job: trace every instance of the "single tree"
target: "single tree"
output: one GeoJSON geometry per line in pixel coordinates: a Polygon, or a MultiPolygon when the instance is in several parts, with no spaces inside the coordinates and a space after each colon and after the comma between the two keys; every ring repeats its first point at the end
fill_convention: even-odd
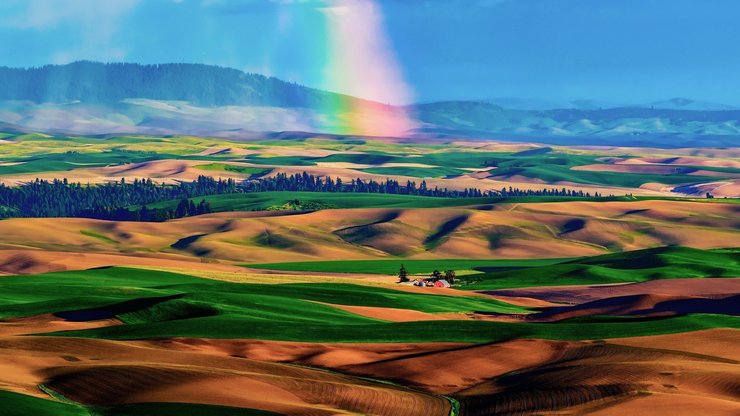
{"type": "Polygon", "coordinates": [[[180,218],[188,216],[190,207],[189,206],[188,200],[184,198],[179,202],[175,212],[177,217],[180,218]]]}
{"type": "Polygon", "coordinates": [[[442,278],[442,274],[439,270],[435,269],[432,273],[430,277],[432,281],[433,280],[435,282],[441,279],[442,278]]]}
{"type": "Polygon", "coordinates": [[[454,284],[456,276],[456,272],[454,270],[448,269],[449,270],[445,270],[444,275],[445,281],[446,279],[448,283],[453,284],[454,284]]]}
{"type": "Polygon", "coordinates": [[[402,283],[410,281],[409,280],[407,271],[403,265],[401,265],[401,266],[398,273],[399,283],[402,283]]]}

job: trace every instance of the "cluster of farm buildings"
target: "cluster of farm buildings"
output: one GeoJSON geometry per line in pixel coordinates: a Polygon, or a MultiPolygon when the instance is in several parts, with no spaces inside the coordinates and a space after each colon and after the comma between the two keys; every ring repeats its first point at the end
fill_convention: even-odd
{"type": "Polygon", "coordinates": [[[445,279],[423,278],[419,278],[406,283],[414,286],[423,287],[439,287],[448,288],[452,285],[445,279]]]}

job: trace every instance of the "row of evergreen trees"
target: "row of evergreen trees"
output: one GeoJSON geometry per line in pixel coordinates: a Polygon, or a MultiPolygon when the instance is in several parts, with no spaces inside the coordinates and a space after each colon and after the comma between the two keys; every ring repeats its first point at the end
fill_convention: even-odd
{"type": "MultiPolygon", "coordinates": [[[[104,219],[137,220],[136,215],[132,216],[128,207],[142,207],[159,202],[174,200],[180,200],[209,195],[241,192],[242,188],[233,179],[219,180],[200,175],[194,182],[183,182],[176,185],[162,185],[154,183],[150,179],[128,182],[124,180],[94,186],[68,182],[66,179],[50,181],[38,179],[22,186],[10,187],[0,184],[0,217],[84,217],[104,219]]],[[[166,210],[143,210],[143,216],[139,215],[139,220],[160,220],[198,214],[198,206],[193,209],[188,205],[187,209],[177,208],[171,213],[166,210]]]]}
{"type": "Polygon", "coordinates": [[[145,221],[160,221],[212,212],[211,206],[204,200],[196,204],[190,199],[209,195],[275,191],[337,192],[411,195],[452,198],[510,196],[536,196],[591,197],[589,193],[564,189],[523,190],[516,188],[504,188],[499,191],[482,191],[476,188],[457,190],[429,186],[424,180],[418,185],[412,180],[403,185],[392,179],[381,181],[354,179],[346,183],[339,178],[321,177],[304,172],[291,175],[281,173],[274,176],[254,179],[238,183],[232,179],[223,180],[199,175],[196,181],[167,185],[155,184],[151,179],[113,182],[101,185],[84,185],[80,183],[70,183],[66,179],[50,181],[37,179],[25,185],[10,187],[0,184],[0,218],[15,217],[81,217],[116,220],[145,221]],[[175,208],[149,208],[148,205],[171,200],[181,200],[175,208]]]}
{"type": "Polygon", "coordinates": [[[484,192],[476,188],[469,188],[462,190],[451,190],[446,188],[428,187],[426,181],[422,181],[418,186],[415,181],[407,181],[405,185],[401,185],[398,181],[390,179],[380,182],[373,180],[354,179],[345,183],[341,178],[321,177],[304,172],[291,175],[280,173],[272,177],[262,178],[246,182],[242,185],[247,192],[280,191],[338,192],[411,195],[424,196],[458,198],[465,197],[480,197],[494,195],[489,192],[484,192]]]}
{"type": "Polygon", "coordinates": [[[380,182],[372,180],[353,179],[349,182],[343,182],[341,178],[315,176],[304,172],[291,175],[280,173],[273,177],[265,178],[248,182],[243,185],[247,191],[307,191],[330,192],[378,193],[456,198],[481,197],[549,196],[562,197],[575,197],[579,198],[602,197],[600,193],[593,193],[563,188],[523,189],[512,187],[504,187],[499,190],[483,191],[477,188],[467,188],[462,190],[434,187],[429,187],[426,181],[422,180],[420,184],[409,180],[403,186],[396,180],[390,179],[380,182]]]}
{"type": "Polygon", "coordinates": [[[112,209],[93,209],[80,212],[78,217],[109,220],[126,221],[160,222],[172,219],[201,215],[213,212],[210,203],[203,199],[196,205],[192,200],[185,198],[180,200],[176,208],[150,208],[145,205],[141,206],[140,209],[130,209],[123,207],[112,209]]]}
{"type": "Polygon", "coordinates": [[[507,197],[522,196],[551,196],[588,198],[592,196],[598,198],[603,196],[598,192],[594,192],[593,196],[590,192],[585,192],[581,190],[574,190],[563,188],[559,189],[553,188],[550,189],[544,188],[540,190],[527,189],[525,190],[509,186],[508,188],[504,187],[498,192],[497,196],[507,197]]]}

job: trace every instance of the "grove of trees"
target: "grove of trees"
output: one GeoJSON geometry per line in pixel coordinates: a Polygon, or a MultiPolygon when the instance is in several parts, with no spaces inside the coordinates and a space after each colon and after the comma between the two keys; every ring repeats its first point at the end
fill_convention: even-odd
{"type": "Polygon", "coordinates": [[[280,173],[274,176],[247,180],[239,183],[232,179],[225,180],[202,176],[191,182],[181,182],[175,185],[156,184],[150,179],[135,180],[128,182],[124,180],[96,185],[69,182],[65,179],[49,181],[37,179],[21,186],[11,187],[0,184],[0,218],[17,217],[81,217],[116,220],[143,221],[160,221],[211,212],[211,208],[205,199],[196,204],[191,199],[210,195],[276,191],[331,192],[411,195],[451,198],[529,196],[590,197],[588,192],[561,189],[523,190],[511,187],[497,191],[485,191],[475,188],[457,190],[429,186],[423,179],[420,184],[408,180],[404,185],[393,179],[382,181],[355,179],[346,182],[338,178],[316,176],[304,172],[291,175],[280,173]],[[149,206],[168,201],[180,201],[176,206],[164,204],[170,208],[158,208],[149,206]]]}

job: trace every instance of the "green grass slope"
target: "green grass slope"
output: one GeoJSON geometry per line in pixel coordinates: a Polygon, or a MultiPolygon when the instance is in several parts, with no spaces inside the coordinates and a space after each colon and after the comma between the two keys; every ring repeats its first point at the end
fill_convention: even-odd
{"type": "Polygon", "coordinates": [[[198,416],[278,416],[277,413],[261,410],[221,406],[183,403],[138,403],[107,407],[96,407],[91,409],[92,416],[183,416],[189,415],[198,416]]]}
{"type": "Polygon", "coordinates": [[[0,390],[0,415],[5,416],[144,416],[181,416],[186,415],[209,416],[277,416],[277,413],[253,409],[221,406],[183,403],[139,403],[114,406],[85,406],[72,403],[39,398],[32,396],[0,390]]]}
{"type": "MultiPolygon", "coordinates": [[[[622,196],[595,198],[579,197],[537,196],[507,197],[455,198],[430,197],[409,195],[320,192],[284,192],[277,191],[234,194],[224,194],[190,198],[196,204],[203,200],[208,201],[214,212],[258,211],[290,205],[338,209],[367,208],[434,208],[480,206],[487,206],[492,204],[565,202],[574,201],[618,201],[675,200],[686,201],[686,198],[657,197],[632,197],[622,196]],[[293,204],[297,199],[299,204],[293,204]]],[[[148,205],[149,208],[164,209],[175,209],[180,200],[171,200],[148,205]]],[[[697,202],[739,204],[740,199],[690,199],[697,202]]],[[[128,209],[138,210],[141,206],[133,206],[128,209]]]]}
{"type": "Polygon", "coordinates": [[[703,250],[685,247],[669,246],[617,253],[566,261],[557,264],[525,268],[513,270],[488,272],[468,277],[479,282],[462,287],[469,290],[488,290],[523,287],[621,283],[642,282],[650,280],[679,278],[728,277],[740,277],[740,251],[732,250],[703,250]]]}
{"type": "Polygon", "coordinates": [[[435,313],[485,311],[504,313],[521,313],[527,310],[497,300],[475,297],[445,296],[411,293],[382,288],[345,284],[284,284],[280,285],[242,284],[203,279],[171,273],[129,268],[104,268],[75,272],[50,273],[41,275],[8,277],[0,279],[0,317],[6,318],[51,313],[73,320],[89,320],[115,317],[133,325],[175,321],[202,322],[228,322],[241,321],[244,325],[264,323],[350,325],[380,322],[375,320],[346,312],[321,303],[398,308],[435,313]]]}
{"type": "MultiPolygon", "coordinates": [[[[299,156],[281,156],[275,157],[247,156],[249,162],[273,166],[303,166],[314,165],[318,162],[344,162],[371,165],[379,165],[385,163],[414,163],[431,165],[435,167],[424,168],[400,166],[392,167],[372,167],[361,170],[371,173],[385,175],[396,175],[418,177],[436,177],[455,176],[465,173],[464,168],[476,168],[497,167],[490,173],[500,179],[516,175],[542,180],[548,183],[570,182],[595,185],[629,187],[636,188],[645,183],[652,182],[667,184],[684,184],[700,182],[701,178],[687,174],[694,170],[707,170],[701,167],[684,167],[682,172],[673,174],[629,173],[601,171],[572,170],[574,167],[601,163],[598,155],[589,155],[553,152],[521,152],[517,153],[497,152],[476,152],[452,150],[419,154],[415,154],[413,159],[406,158],[404,154],[373,152],[359,154],[339,153],[323,157],[299,156]]],[[[726,168],[713,168],[712,171],[727,174],[729,178],[738,173],[738,169],[726,168]]],[[[716,181],[722,179],[727,177],[717,177],[716,181]]]]}
{"type": "Polygon", "coordinates": [[[693,331],[716,328],[731,328],[740,329],[740,317],[721,315],[696,314],[692,315],[650,320],[616,320],[609,322],[516,323],[468,320],[420,321],[393,323],[371,323],[344,325],[325,323],[305,323],[298,324],[280,321],[246,321],[232,316],[215,320],[205,319],[179,320],[146,324],[125,325],[82,331],[69,331],[57,333],[51,335],[103,338],[110,339],[138,339],[185,336],[190,337],[223,338],[244,338],[307,342],[383,343],[388,342],[468,342],[472,343],[499,342],[519,338],[532,338],[562,340],[581,340],[644,336],[693,331]]]}
{"type": "Polygon", "coordinates": [[[528,259],[524,260],[514,259],[438,259],[424,260],[398,258],[391,260],[348,260],[326,261],[292,262],[256,264],[245,264],[246,267],[271,270],[320,272],[341,273],[365,273],[395,275],[399,270],[401,266],[405,267],[410,274],[427,274],[436,269],[442,271],[449,269],[458,271],[463,270],[473,270],[484,271],[494,269],[527,268],[528,267],[545,266],[562,262],[567,259],[528,259]]]}
{"type": "Polygon", "coordinates": [[[271,169],[262,168],[245,166],[234,165],[225,163],[211,163],[207,164],[193,166],[202,170],[222,172],[232,172],[244,174],[248,174],[254,177],[263,175],[269,172],[271,169]]]}
{"type": "Polygon", "coordinates": [[[84,407],[79,405],[44,399],[17,393],[0,390],[0,415],[5,416],[90,416],[90,412],[84,407]]]}
{"type": "MultiPolygon", "coordinates": [[[[253,211],[264,210],[268,208],[284,206],[295,200],[300,201],[302,205],[319,204],[336,208],[423,208],[464,206],[490,203],[493,198],[442,198],[406,195],[316,192],[257,192],[251,193],[216,195],[193,198],[195,204],[204,199],[209,203],[215,212],[253,211]]],[[[179,202],[174,200],[148,205],[149,208],[165,209],[175,208],[179,202]]],[[[141,207],[130,207],[135,210],[141,207]]]]}
{"type": "MultiPolygon", "coordinates": [[[[0,175],[21,174],[61,171],[67,171],[83,167],[101,167],[111,165],[117,165],[146,162],[156,160],[178,157],[170,154],[156,154],[147,152],[129,151],[117,149],[93,153],[81,153],[72,151],[52,153],[25,158],[7,158],[2,160],[13,162],[18,162],[18,164],[0,166],[0,175]]],[[[64,173],[60,173],[59,178],[64,177],[64,173]]]]}
{"type": "Polygon", "coordinates": [[[408,167],[400,166],[398,167],[376,167],[361,169],[363,171],[369,173],[381,175],[402,176],[407,176],[419,178],[438,178],[458,176],[469,172],[458,168],[452,168],[443,166],[437,167],[408,167]]]}
{"type": "Polygon", "coordinates": [[[313,342],[430,342],[434,341],[493,342],[516,338],[594,339],[680,332],[719,327],[740,328],[740,317],[719,315],[694,315],[649,319],[607,319],[596,321],[566,321],[545,324],[496,322],[469,320],[447,320],[397,323],[376,320],[340,310],[323,303],[407,309],[431,313],[454,312],[525,313],[526,309],[487,298],[402,292],[389,289],[345,284],[286,284],[274,285],[242,284],[208,280],[180,274],[125,268],[106,268],[83,271],[0,278],[0,316],[5,318],[51,313],[66,319],[81,321],[117,317],[126,324],[88,330],[59,332],[56,336],[75,336],[117,339],[138,339],[182,336],[220,338],[242,338],[313,342]]]}

